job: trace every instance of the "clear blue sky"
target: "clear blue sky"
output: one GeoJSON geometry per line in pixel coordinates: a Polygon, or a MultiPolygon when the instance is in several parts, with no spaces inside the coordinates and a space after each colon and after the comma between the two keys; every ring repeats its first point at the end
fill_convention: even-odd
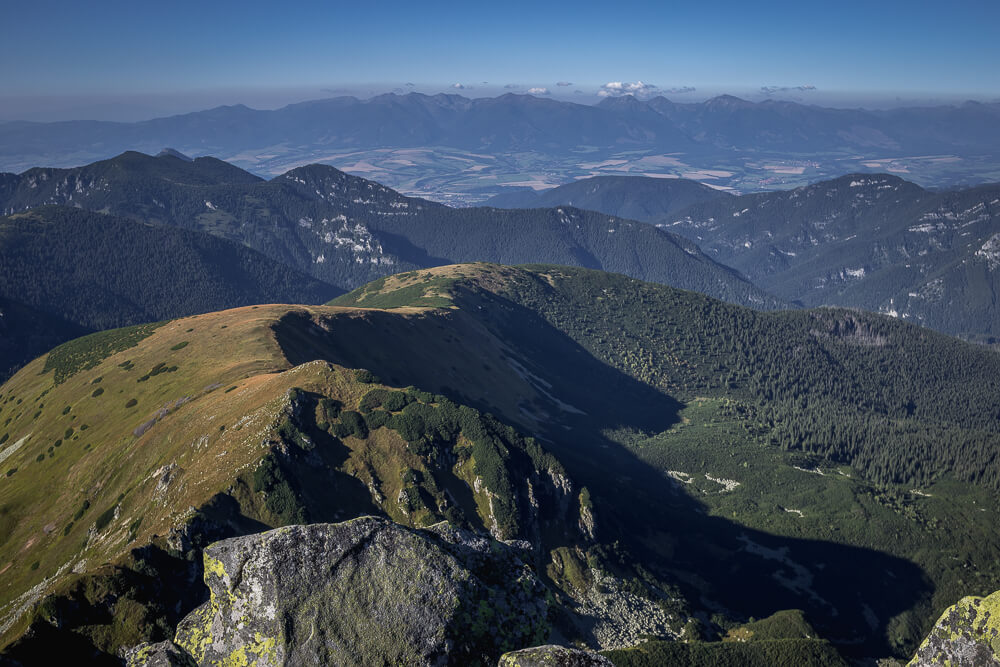
{"type": "Polygon", "coordinates": [[[569,87],[554,87],[560,80],[591,93],[608,81],[646,81],[665,89],[687,86],[703,89],[758,89],[763,86],[815,86],[818,91],[887,92],[920,95],[964,95],[981,99],[1000,98],[1000,1],[982,0],[952,3],[890,0],[875,2],[764,2],[732,1],[561,3],[498,2],[339,2],[119,1],[12,0],[0,4],[0,24],[5,28],[0,50],[0,101],[23,97],[129,95],[229,89],[347,89],[412,82],[433,88],[462,83],[469,90],[508,84],[549,87],[553,93],[569,92],[569,87]]]}

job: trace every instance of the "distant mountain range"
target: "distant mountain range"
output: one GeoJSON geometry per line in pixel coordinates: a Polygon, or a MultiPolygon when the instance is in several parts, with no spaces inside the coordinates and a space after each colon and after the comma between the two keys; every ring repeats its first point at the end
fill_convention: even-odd
{"type": "MultiPolygon", "coordinates": [[[[0,124],[0,170],[19,171],[40,164],[68,167],[106,158],[127,150],[154,152],[171,145],[186,153],[218,156],[260,173],[276,174],[309,162],[329,162],[373,176],[395,188],[406,184],[409,191],[444,193],[453,190],[499,192],[519,174],[555,173],[587,175],[607,157],[629,151],[671,157],[692,173],[708,168],[718,170],[706,179],[750,170],[758,183],[767,175],[796,174],[810,165],[822,174],[843,173],[843,166],[830,167],[830,155],[860,167],[864,160],[937,156],[986,157],[985,163],[968,165],[953,157],[919,167],[924,178],[943,183],[987,180],[982,174],[996,171],[996,157],[1000,152],[1000,104],[968,102],[963,105],[885,110],[833,109],[772,100],[756,103],[725,95],[699,103],[675,103],[661,96],[644,102],[631,96],[609,98],[594,106],[514,94],[476,100],[456,95],[386,94],[364,100],[342,97],[299,103],[268,112],[237,105],[134,123],[72,121],[53,123],[9,122],[0,124]],[[410,154],[379,155],[380,150],[463,151],[458,162],[410,154]],[[777,164],[755,164],[764,159],[778,158],[777,164]]],[[[651,170],[662,171],[666,163],[657,163],[651,170]]],[[[649,164],[633,171],[651,171],[649,164]]]]}
{"type": "Polygon", "coordinates": [[[349,175],[325,164],[299,167],[268,182],[215,158],[184,159],[168,153],[157,157],[132,152],[76,169],[31,169],[19,175],[0,174],[0,210],[9,213],[52,204],[79,207],[142,221],[174,226],[207,233],[248,246],[281,263],[346,290],[390,273],[463,261],[489,261],[507,263],[551,262],[600,269],[698,291],[729,301],[762,308],[778,308],[782,303],[751,284],[736,272],[706,257],[694,243],[673,233],[617,217],[567,207],[517,211],[482,208],[455,209],[421,199],[406,197],[377,183],[349,175]]]}
{"type": "MultiPolygon", "coordinates": [[[[598,177],[577,181],[540,194],[516,193],[493,201],[532,209],[454,208],[406,195],[323,164],[300,167],[267,181],[216,158],[189,159],[167,151],[157,157],[131,152],[77,169],[34,168],[19,175],[0,173],[0,210],[8,214],[48,205],[69,206],[212,235],[251,248],[277,263],[344,291],[391,273],[458,262],[555,263],[601,269],[700,292],[735,303],[769,310],[790,304],[851,306],[891,314],[941,331],[988,342],[1000,336],[1000,315],[995,296],[1000,290],[1000,184],[935,193],[891,175],[855,174],[793,190],[733,196],[687,180],[632,177],[598,177]]],[[[119,318],[100,323],[72,320],[86,327],[116,326],[134,321],[119,318]]],[[[309,302],[308,289],[298,297],[290,291],[284,300],[309,302]]],[[[245,300],[211,304],[221,308],[250,302],[245,300]]]]}

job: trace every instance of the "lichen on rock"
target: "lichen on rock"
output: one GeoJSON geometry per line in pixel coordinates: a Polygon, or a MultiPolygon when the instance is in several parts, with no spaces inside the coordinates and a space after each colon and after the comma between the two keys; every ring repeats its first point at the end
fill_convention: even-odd
{"type": "Polygon", "coordinates": [[[944,612],[918,650],[908,667],[921,667],[935,665],[959,665],[973,667],[1000,665],[1000,590],[986,597],[966,597],[950,607],[944,612]]]}

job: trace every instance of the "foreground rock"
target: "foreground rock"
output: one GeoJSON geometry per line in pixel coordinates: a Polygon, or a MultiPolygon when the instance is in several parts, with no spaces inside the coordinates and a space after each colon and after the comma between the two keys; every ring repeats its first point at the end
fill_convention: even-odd
{"type": "Polygon", "coordinates": [[[595,652],[575,649],[552,645],[546,645],[521,650],[505,654],[500,658],[499,667],[612,667],[613,663],[608,659],[595,652]]]}
{"type": "MultiPolygon", "coordinates": [[[[545,588],[520,558],[522,544],[497,542],[442,523],[423,530],[412,530],[378,517],[364,517],[343,523],[285,527],[268,532],[220,541],[204,550],[205,578],[212,598],[181,621],[174,640],[197,664],[286,665],[426,665],[494,663],[502,652],[542,642],[549,634],[545,588]]],[[[134,658],[129,664],[153,666],[171,646],[147,648],[148,660],[134,658]]]]}
{"type": "Polygon", "coordinates": [[[935,665],[957,665],[973,667],[1000,665],[1000,591],[986,597],[965,597],[944,612],[918,650],[908,667],[921,667],[935,665]]]}
{"type": "Polygon", "coordinates": [[[126,656],[126,660],[129,667],[141,665],[145,667],[196,667],[197,664],[186,651],[169,640],[157,643],[147,643],[137,646],[129,651],[126,656]]]}

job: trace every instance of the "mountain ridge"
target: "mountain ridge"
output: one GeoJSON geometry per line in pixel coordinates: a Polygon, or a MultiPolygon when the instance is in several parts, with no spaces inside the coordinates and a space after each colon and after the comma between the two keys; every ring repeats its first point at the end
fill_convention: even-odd
{"type": "MultiPolygon", "coordinates": [[[[751,102],[720,97],[697,103],[676,103],[659,96],[645,101],[630,96],[607,99],[595,106],[510,93],[496,98],[390,93],[366,99],[343,97],[299,103],[274,110],[255,110],[238,105],[132,123],[67,121],[49,124],[8,123],[0,126],[0,170],[20,170],[43,163],[67,166],[110,157],[127,149],[154,153],[166,145],[194,155],[214,154],[271,175],[294,165],[332,155],[347,160],[354,150],[443,148],[510,161],[517,152],[534,152],[560,171],[578,173],[580,156],[590,153],[604,159],[628,150],[645,151],[653,155],[680,154],[689,169],[719,169],[734,162],[734,155],[756,156],[796,164],[809,156],[828,162],[822,173],[830,173],[831,166],[851,157],[909,159],[913,156],[958,157],[956,164],[944,162],[919,167],[922,181],[964,182],[988,171],[1000,146],[991,130],[1000,115],[1000,105],[994,103],[882,110],[837,109],[787,102],[751,102]]],[[[437,183],[455,182],[454,165],[383,165],[393,177],[390,185],[437,183]],[[411,166],[420,177],[412,179],[411,166]]],[[[527,163],[501,168],[501,174],[534,170],[527,163]]],[[[767,168],[751,168],[766,181],[767,168]]],[[[483,181],[482,185],[498,192],[497,184],[483,181]]]]}
{"type": "Polygon", "coordinates": [[[74,170],[33,170],[0,182],[0,210],[15,211],[43,204],[65,204],[106,211],[125,217],[201,231],[243,244],[278,261],[346,291],[391,273],[434,265],[484,260],[506,263],[543,262],[574,264],[629,273],[639,278],[656,280],[765,308],[780,307],[781,303],[738,274],[705,256],[696,245],[682,237],[642,223],[570,208],[516,211],[485,208],[455,209],[419,198],[407,197],[385,186],[321,164],[303,165],[267,182],[224,162],[203,157],[188,163],[174,157],[153,158],[139,153],[126,153],[117,158],[74,170]]]}
{"type": "Polygon", "coordinates": [[[709,598],[718,617],[689,631],[718,639],[724,624],[769,616],[782,609],[803,609],[809,625],[851,656],[911,652],[937,614],[975,581],[991,587],[999,577],[992,554],[1000,536],[984,508],[994,506],[997,471],[986,455],[996,434],[995,354],[887,317],[841,310],[759,313],[668,287],[575,267],[466,264],[405,273],[361,287],[336,306],[259,306],[103,333],[66,344],[28,365],[0,389],[7,470],[0,480],[0,527],[12,537],[0,549],[6,576],[1,605],[66,567],[49,597],[19,600],[11,656],[82,642],[106,653],[143,641],[168,639],[177,620],[204,601],[197,586],[158,588],[156,582],[198,581],[199,549],[215,540],[271,527],[376,514],[413,527],[447,518],[499,538],[522,538],[533,544],[532,566],[556,600],[559,632],[597,647],[631,647],[645,635],[676,640],[709,598]],[[54,476],[72,480],[44,498],[33,481],[54,476]],[[928,373],[941,381],[933,390],[921,384],[928,373]],[[846,562],[855,574],[848,580],[838,573],[846,562]],[[959,560],[939,557],[944,544],[959,560]]]}

